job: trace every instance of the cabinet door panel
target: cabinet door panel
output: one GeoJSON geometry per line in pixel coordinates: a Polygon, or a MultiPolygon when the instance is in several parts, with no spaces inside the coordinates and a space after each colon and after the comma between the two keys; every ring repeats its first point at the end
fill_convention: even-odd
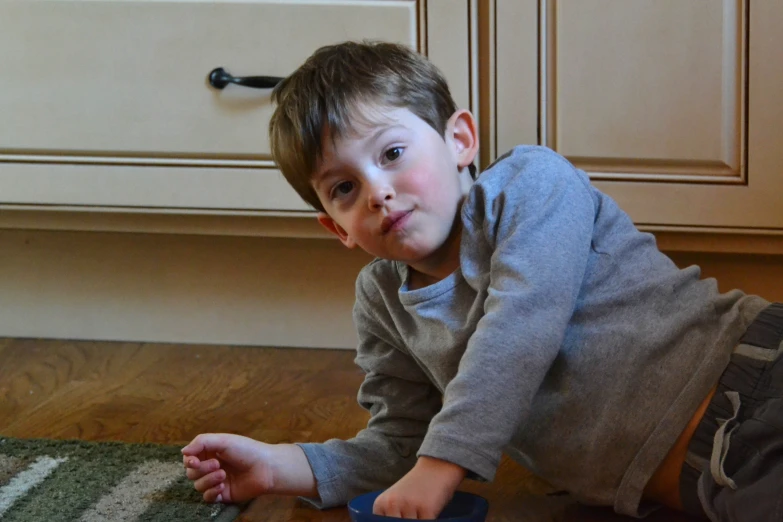
{"type": "Polygon", "coordinates": [[[741,182],[740,158],[744,156],[744,87],[746,63],[742,50],[746,35],[743,12],[736,0],[704,2],[693,0],[628,1],[624,0],[591,0],[584,2],[552,1],[546,14],[547,25],[545,110],[544,117],[546,143],[593,170],[650,173],[664,178],[702,175],[725,176],[741,182]]]}
{"type": "MultiPolygon", "coordinates": [[[[759,229],[783,229],[783,215],[772,202],[783,192],[783,149],[772,144],[783,134],[782,107],[783,78],[780,57],[783,39],[770,20],[781,20],[783,5],[775,0],[759,0],[750,6],[747,0],[702,1],[698,0],[589,0],[581,1],[545,0],[538,3],[537,21],[498,19],[498,70],[502,70],[513,53],[513,32],[536,30],[539,34],[537,122],[538,142],[553,148],[589,173],[599,187],[615,197],[640,225],[682,228],[759,229]]],[[[498,129],[515,128],[504,123],[531,111],[531,103],[521,109],[499,97],[498,129]]],[[[531,85],[498,86],[498,93],[527,89],[531,85]]],[[[514,137],[498,135],[498,143],[514,142],[514,137]]],[[[498,7],[515,3],[510,0],[498,0],[498,7]]],[[[528,59],[523,65],[529,72],[533,66],[528,59]]]]}

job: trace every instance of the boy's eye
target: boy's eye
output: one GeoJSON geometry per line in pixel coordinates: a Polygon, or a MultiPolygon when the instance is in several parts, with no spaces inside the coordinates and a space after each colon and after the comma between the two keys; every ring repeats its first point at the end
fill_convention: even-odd
{"type": "Polygon", "coordinates": [[[353,182],[348,181],[344,181],[336,185],[332,191],[332,198],[343,196],[349,194],[353,188],[353,182]]]}
{"type": "Polygon", "coordinates": [[[390,161],[394,161],[400,157],[402,153],[402,147],[393,147],[384,152],[384,156],[385,160],[390,161]]]}

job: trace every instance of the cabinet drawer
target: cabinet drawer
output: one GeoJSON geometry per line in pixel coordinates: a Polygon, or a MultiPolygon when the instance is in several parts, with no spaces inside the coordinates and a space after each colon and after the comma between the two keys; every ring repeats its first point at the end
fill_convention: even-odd
{"type": "Polygon", "coordinates": [[[219,66],[235,76],[286,76],[319,46],[349,39],[378,39],[405,43],[429,55],[445,71],[460,106],[472,108],[471,2],[454,0],[416,1],[365,0],[321,1],[248,0],[239,2],[211,1],[10,0],[0,3],[0,198],[0,205],[41,205],[111,207],[297,211],[307,210],[277,172],[270,156],[266,125],[273,111],[269,89],[252,89],[231,85],[220,91],[208,85],[208,72],[219,66]],[[464,31],[455,30],[453,23],[463,24],[464,31]]]}

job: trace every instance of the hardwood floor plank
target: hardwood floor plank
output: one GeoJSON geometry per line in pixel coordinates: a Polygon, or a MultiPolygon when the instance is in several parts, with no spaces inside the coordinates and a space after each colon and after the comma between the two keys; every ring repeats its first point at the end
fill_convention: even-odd
{"type": "MultiPolygon", "coordinates": [[[[356,403],[356,394],[363,377],[350,351],[133,343],[62,341],[0,338],[0,434],[7,436],[184,444],[201,432],[233,432],[271,443],[321,441],[331,438],[349,438],[365,426],[369,415],[356,403]]],[[[635,520],[613,514],[610,510],[582,507],[563,496],[545,496],[552,488],[528,471],[505,458],[492,485],[467,481],[461,488],[484,495],[490,502],[489,522],[559,521],[602,522],[635,520]]],[[[269,496],[255,500],[240,518],[240,522],[348,522],[346,508],[318,511],[299,499],[269,496]]],[[[648,518],[647,522],[686,522],[690,518],[664,510],[648,518]]]]}

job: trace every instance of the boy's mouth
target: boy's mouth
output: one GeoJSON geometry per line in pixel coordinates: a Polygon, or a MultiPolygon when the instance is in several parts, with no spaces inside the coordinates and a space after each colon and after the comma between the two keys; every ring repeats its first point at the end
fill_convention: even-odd
{"type": "Polygon", "coordinates": [[[410,214],[412,210],[407,211],[398,211],[390,213],[387,217],[384,218],[381,224],[381,231],[382,235],[384,235],[394,228],[400,222],[410,214]]]}

